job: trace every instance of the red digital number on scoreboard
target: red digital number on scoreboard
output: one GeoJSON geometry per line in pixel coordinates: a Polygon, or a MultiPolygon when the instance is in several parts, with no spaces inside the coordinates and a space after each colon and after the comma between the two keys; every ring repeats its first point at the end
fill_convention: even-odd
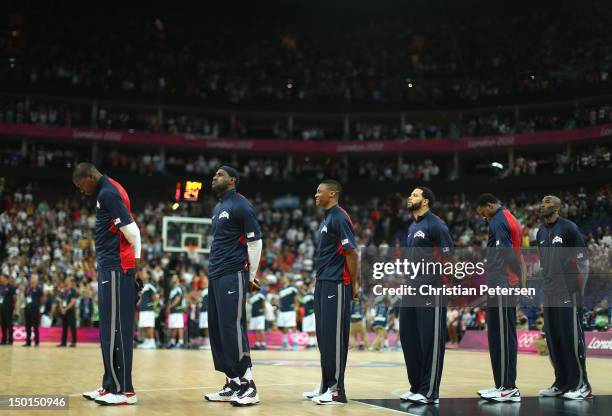
{"type": "Polygon", "coordinates": [[[174,198],[176,202],[180,202],[181,198],[181,182],[177,182],[175,190],[175,193],[174,198]]]}

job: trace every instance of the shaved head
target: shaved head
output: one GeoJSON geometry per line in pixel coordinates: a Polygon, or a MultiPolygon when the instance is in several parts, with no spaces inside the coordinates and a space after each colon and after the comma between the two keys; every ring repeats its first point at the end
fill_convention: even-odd
{"type": "Polygon", "coordinates": [[[94,165],[86,162],[82,162],[77,165],[74,170],[72,178],[73,180],[73,184],[79,189],[82,194],[87,195],[93,195],[96,188],[98,182],[102,175],[94,165]]]}
{"type": "Polygon", "coordinates": [[[544,197],[544,199],[549,198],[552,204],[560,208],[561,206],[561,200],[559,197],[552,195],[548,195],[544,197]]]}
{"type": "Polygon", "coordinates": [[[100,173],[96,167],[91,163],[83,162],[78,164],[75,168],[73,172],[73,181],[87,177],[91,175],[100,175],[100,173]]]}
{"type": "Polygon", "coordinates": [[[330,179],[326,179],[321,182],[318,187],[316,192],[315,197],[316,206],[326,209],[330,208],[334,205],[337,204],[339,199],[342,192],[342,186],[338,181],[330,179]]]}
{"type": "Polygon", "coordinates": [[[562,203],[559,197],[552,195],[546,195],[542,200],[540,204],[540,213],[543,218],[547,222],[551,223],[556,221],[558,217],[559,211],[561,207],[562,203]]]}
{"type": "Polygon", "coordinates": [[[337,181],[332,179],[326,179],[321,182],[321,184],[326,186],[329,190],[336,193],[337,199],[339,199],[340,195],[342,192],[342,188],[341,184],[337,181]]]}

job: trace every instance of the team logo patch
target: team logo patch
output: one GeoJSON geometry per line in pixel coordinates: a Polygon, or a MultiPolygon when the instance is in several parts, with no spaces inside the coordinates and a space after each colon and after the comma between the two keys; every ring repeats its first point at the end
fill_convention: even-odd
{"type": "Polygon", "coordinates": [[[349,239],[345,239],[341,241],[341,244],[344,245],[349,243],[349,239]]]}
{"type": "Polygon", "coordinates": [[[117,225],[121,223],[121,219],[120,218],[116,218],[114,221],[114,225],[117,225]]]}
{"type": "Polygon", "coordinates": [[[99,201],[96,201],[96,208],[100,209],[100,205],[99,201]]]}
{"type": "Polygon", "coordinates": [[[324,225],[321,230],[321,233],[325,232],[326,233],[328,232],[327,227],[324,225]]]}
{"type": "Polygon", "coordinates": [[[448,247],[443,247],[442,250],[443,253],[446,253],[450,251],[450,248],[448,247]]]}
{"type": "Polygon", "coordinates": [[[562,238],[558,236],[555,236],[552,241],[552,245],[553,244],[557,243],[562,244],[563,242],[562,238]]]}
{"type": "Polygon", "coordinates": [[[224,219],[229,219],[229,213],[226,211],[224,211],[220,213],[218,218],[221,219],[226,218],[224,219]]]}
{"type": "Polygon", "coordinates": [[[497,240],[495,245],[498,246],[500,245],[500,240],[497,240]]]}
{"type": "Polygon", "coordinates": [[[252,238],[256,235],[255,234],[254,232],[249,232],[251,233],[247,233],[247,238],[252,238]]]}
{"type": "Polygon", "coordinates": [[[415,232],[415,235],[414,233],[413,238],[415,238],[419,237],[423,239],[425,239],[425,234],[424,232],[419,230],[420,231],[415,232]]]}

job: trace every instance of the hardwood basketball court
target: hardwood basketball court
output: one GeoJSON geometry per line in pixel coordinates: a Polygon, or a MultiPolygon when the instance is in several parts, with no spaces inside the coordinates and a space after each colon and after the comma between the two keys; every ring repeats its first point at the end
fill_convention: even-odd
{"type": "MultiPolygon", "coordinates": [[[[347,393],[350,403],[344,406],[318,406],[301,398],[302,391],[312,390],[319,380],[320,374],[317,351],[253,351],[254,375],[262,401],[260,405],[247,408],[236,408],[224,403],[208,403],[203,400],[203,393],[218,389],[224,382],[224,376],[214,371],[210,351],[190,350],[136,350],[134,354],[134,383],[139,399],[138,405],[115,408],[99,406],[82,398],[79,393],[99,387],[103,370],[99,346],[92,344],[83,344],[74,349],[58,349],[52,344],[43,344],[38,349],[18,346],[0,348],[0,394],[66,394],[70,396],[69,411],[52,411],[26,412],[30,414],[163,415],[177,414],[298,415],[358,415],[389,414],[404,411],[414,414],[463,414],[457,406],[445,406],[445,399],[470,398],[464,402],[473,404],[478,401],[474,393],[477,389],[489,387],[492,383],[489,357],[487,352],[447,350],[441,392],[442,402],[438,408],[402,409],[392,410],[393,405],[383,403],[400,403],[394,400],[409,387],[401,352],[377,353],[350,351],[346,382],[347,393]],[[360,398],[371,402],[361,403],[360,398]]],[[[554,376],[548,358],[535,355],[518,354],[518,385],[523,396],[536,396],[538,390],[551,384],[554,376]]],[[[590,380],[596,396],[612,395],[612,359],[590,358],[587,362],[590,380]]],[[[514,405],[500,404],[505,414],[514,405]]],[[[24,411],[18,411],[14,414],[25,415],[24,411]]]]}

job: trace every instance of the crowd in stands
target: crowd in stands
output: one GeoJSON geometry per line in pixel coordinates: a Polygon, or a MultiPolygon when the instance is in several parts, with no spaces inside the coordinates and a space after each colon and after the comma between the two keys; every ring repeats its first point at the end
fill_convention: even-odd
{"type": "MultiPolygon", "coordinates": [[[[212,140],[223,137],[316,140],[423,140],[510,134],[578,128],[612,123],[612,103],[593,97],[612,93],[612,10],[605,0],[595,0],[582,8],[573,3],[557,3],[553,20],[544,4],[499,11],[449,4],[446,14],[429,13],[423,4],[385,11],[321,9],[301,5],[247,6],[240,14],[226,9],[188,15],[167,10],[133,14],[129,6],[117,8],[99,6],[94,13],[80,13],[80,6],[54,3],[29,6],[27,14],[16,10],[8,20],[9,29],[0,40],[0,122],[201,136],[212,140]],[[382,112],[380,119],[371,116],[380,109],[397,111],[397,120],[382,112]],[[321,120],[313,113],[334,109],[321,120]],[[414,117],[412,111],[431,111],[414,117]],[[402,120],[399,111],[410,114],[402,120]]],[[[0,183],[0,273],[18,287],[17,322],[23,322],[24,289],[30,276],[38,274],[46,298],[41,308],[43,326],[55,326],[62,320],[57,299],[64,286],[74,283],[79,295],[77,319],[80,327],[97,326],[97,278],[93,240],[95,212],[90,201],[69,197],[41,201],[32,185],[10,190],[0,183]]],[[[260,275],[267,306],[267,328],[273,330],[280,288],[291,283],[303,297],[312,289],[315,247],[320,216],[311,198],[290,197],[275,201],[260,194],[251,196],[264,236],[260,275]]],[[[164,342],[164,316],[172,275],[177,275],[186,295],[182,306],[188,322],[187,341],[201,336],[196,320],[207,275],[205,257],[196,253],[169,254],[162,249],[162,219],[165,214],[206,216],[212,200],[198,206],[183,204],[177,209],[153,200],[133,210],[142,233],[144,258],[138,273],[148,276],[161,293],[155,307],[158,341],[164,342]]],[[[457,178],[450,156],[439,158],[369,158],[358,163],[331,158],[240,156],[240,176],[249,181],[336,178],[340,180],[423,181],[457,178]]],[[[612,187],[559,192],[562,203],[561,215],[581,225],[596,273],[609,280],[612,244],[612,187]]],[[[97,164],[111,172],[210,176],[220,163],[219,156],[154,150],[138,151],[100,146],[97,164]]],[[[401,196],[356,199],[346,195],[341,202],[353,218],[358,244],[396,246],[411,220],[401,196]]],[[[548,166],[558,175],[596,168],[612,168],[610,146],[597,145],[541,157],[518,149],[513,166],[500,169],[499,176],[535,176],[548,166]]],[[[68,168],[92,156],[92,148],[14,141],[0,150],[0,165],[5,167],[68,168]]],[[[433,209],[447,224],[458,248],[483,247],[488,237],[486,224],[476,215],[469,199],[459,194],[443,199],[433,209]]],[[[503,200],[523,228],[523,247],[534,247],[541,220],[537,212],[541,195],[518,193],[503,200]]],[[[465,331],[486,329],[486,313],[477,305],[448,309],[449,342],[456,343],[465,331]]],[[[365,321],[371,331],[379,310],[384,311],[384,331],[397,331],[396,299],[364,297],[365,321]]],[[[586,328],[601,330],[609,326],[610,308],[605,297],[585,311],[586,328]]],[[[539,308],[523,308],[518,315],[520,329],[541,329],[543,317],[539,308]]],[[[382,331],[374,350],[391,348],[382,331]]]]}
{"type": "MultiPolygon", "coordinates": [[[[59,319],[55,302],[65,279],[73,280],[80,295],[78,319],[81,325],[97,325],[97,284],[93,240],[95,213],[89,201],[77,199],[62,199],[51,202],[36,199],[36,189],[26,187],[14,192],[2,191],[2,212],[0,216],[0,244],[2,263],[0,271],[22,290],[31,274],[37,273],[47,295],[43,311],[43,322],[53,326],[59,319]]],[[[252,198],[264,236],[264,249],[259,273],[271,308],[278,302],[276,294],[285,280],[298,287],[301,293],[306,293],[311,284],[317,231],[320,216],[311,198],[297,199],[291,204],[281,205],[260,195],[252,198]]],[[[175,212],[163,203],[150,203],[134,209],[135,219],[140,226],[143,240],[143,261],[138,272],[148,275],[161,292],[158,310],[162,325],[165,297],[170,276],[175,272],[186,290],[185,313],[195,312],[206,281],[206,268],[202,256],[196,253],[173,255],[162,250],[161,222],[164,214],[205,216],[204,207],[212,206],[208,202],[202,205],[182,206],[175,212]]],[[[559,195],[563,202],[560,214],[581,225],[593,259],[591,267],[609,275],[612,245],[611,221],[612,211],[612,187],[563,193],[559,195]]],[[[353,218],[358,244],[396,246],[411,219],[400,196],[359,201],[346,196],[343,204],[353,218]]],[[[455,195],[436,206],[434,210],[447,224],[457,247],[476,247],[485,245],[488,236],[486,225],[476,214],[465,196],[455,195]]],[[[520,194],[506,200],[506,205],[523,226],[523,247],[534,246],[540,220],[537,213],[540,195],[520,194]]],[[[461,328],[470,329],[483,328],[486,322],[480,311],[472,307],[461,310],[461,328]]],[[[366,316],[373,317],[375,306],[374,299],[367,298],[366,316]]],[[[539,312],[530,310],[530,325],[535,328],[539,312]]],[[[24,299],[21,295],[16,313],[22,315],[24,299]]],[[[273,308],[269,317],[269,326],[273,329],[274,313],[273,308]]],[[[607,310],[607,304],[599,304],[597,308],[607,310]]],[[[190,336],[199,336],[197,329],[190,336]]],[[[394,321],[389,317],[391,330],[394,321]]]]}
{"type": "Polygon", "coordinates": [[[79,13],[79,7],[65,5],[44,5],[22,14],[11,22],[9,34],[3,41],[6,64],[0,67],[0,79],[17,87],[34,91],[61,90],[68,94],[84,93],[141,96],[160,96],[229,104],[294,103],[384,104],[395,103],[442,104],[475,103],[576,93],[581,91],[610,89],[612,67],[612,36],[609,31],[610,9],[605,1],[599,0],[581,8],[569,3],[555,3],[555,19],[551,21],[547,4],[497,10],[495,5],[484,7],[458,5],[445,9],[445,14],[433,13],[423,5],[365,11],[299,6],[278,5],[247,7],[239,16],[228,7],[187,15],[161,9],[158,16],[151,13],[131,13],[129,8],[111,12],[99,7],[95,13],[79,13]]]}
{"type": "MultiPolygon", "coordinates": [[[[249,182],[298,180],[335,178],[341,181],[360,180],[394,182],[413,180],[427,182],[438,180],[454,180],[462,176],[488,176],[494,174],[501,178],[516,176],[534,176],[542,173],[567,174],[595,169],[612,169],[611,146],[592,145],[581,147],[571,154],[564,151],[545,155],[523,151],[516,154],[513,166],[507,166],[504,159],[497,169],[492,163],[501,159],[488,157],[460,158],[458,171],[454,166],[450,155],[435,158],[393,157],[371,158],[357,162],[355,158],[294,156],[290,162],[287,156],[278,157],[260,156],[240,157],[236,164],[243,179],[249,182]]],[[[221,163],[221,156],[212,154],[207,155],[169,151],[163,157],[161,151],[142,151],[101,147],[99,151],[99,164],[104,170],[145,175],[192,175],[203,178],[210,178],[221,163]]],[[[17,144],[7,146],[0,150],[0,166],[38,168],[71,168],[79,161],[91,158],[92,152],[90,147],[66,147],[45,143],[29,143],[24,157],[23,147],[17,144]]]]}
{"type": "MultiPolygon", "coordinates": [[[[408,179],[421,179],[427,182],[441,175],[441,167],[430,159],[414,160],[404,160],[399,166],[397,160],[387,158],[356,164],[347,161],[328,158],[313,160],[309,158],[296,158],[291,171],[286,159],[262,157],[251,157],[245,159],[240,168],[241,177],[248,181],[269,180],[316,179],[320,180],[327,176],[344,180],[355,179],[365,179],[381,181],[398,181],[408,179]]],[[[162,174],[191,175],[206,178],[212,177],[214,170],[221,164],[219,156],[195,156],[191,154],[172,153],[163,161],[160,153],[123,152],[114,148],[103,154],[100,166],[114,172],[128,172],[146,175],[162,174]]],[[[45,145],[34,147],[25,158],[20,147],[8,147],[0,150],[0,166],[43,168],[53,167],[68,168],[89,157],[86,152],[73,149],[66,149],[45,145]]]]}
{"type": "Polygon", "coordinates": [[[343,129],[343,121],[340,117],[331,125],[315,120],[303,125],[296,125],[293,132],[288,131],[286,118],[279,122],[280,117],[260,120],[236,116],[231,126],[229,112],[223,120],[219,115],[216,119],[190,114],[186,112],[165,114],[162,120],[157,112],[145,108],[113,109],[100,103],[94,110],[93,105],[47,102],[41,103],[32,100],[5,98],[0,100],[0,123],[26,123],[53,126],[86,127],[172,134],[192,134],[212,139],[221,137],[264,138],[315,140],[356,140],[360,141],[428,139],[470,137],[505,134],[528,133],[547,130],[560,130],[612,123],[612,104],[606,103],[576,108],[572,110],[562,109],[533,112],[517,115],[507,112],[491,110],[478,115],[466,114],[462,120],[439,117],[428,121],[416,119],[407,121],[401,126],[400,119],[384,122],[351,120],[351,129],[347,134],[343,129]]]}

